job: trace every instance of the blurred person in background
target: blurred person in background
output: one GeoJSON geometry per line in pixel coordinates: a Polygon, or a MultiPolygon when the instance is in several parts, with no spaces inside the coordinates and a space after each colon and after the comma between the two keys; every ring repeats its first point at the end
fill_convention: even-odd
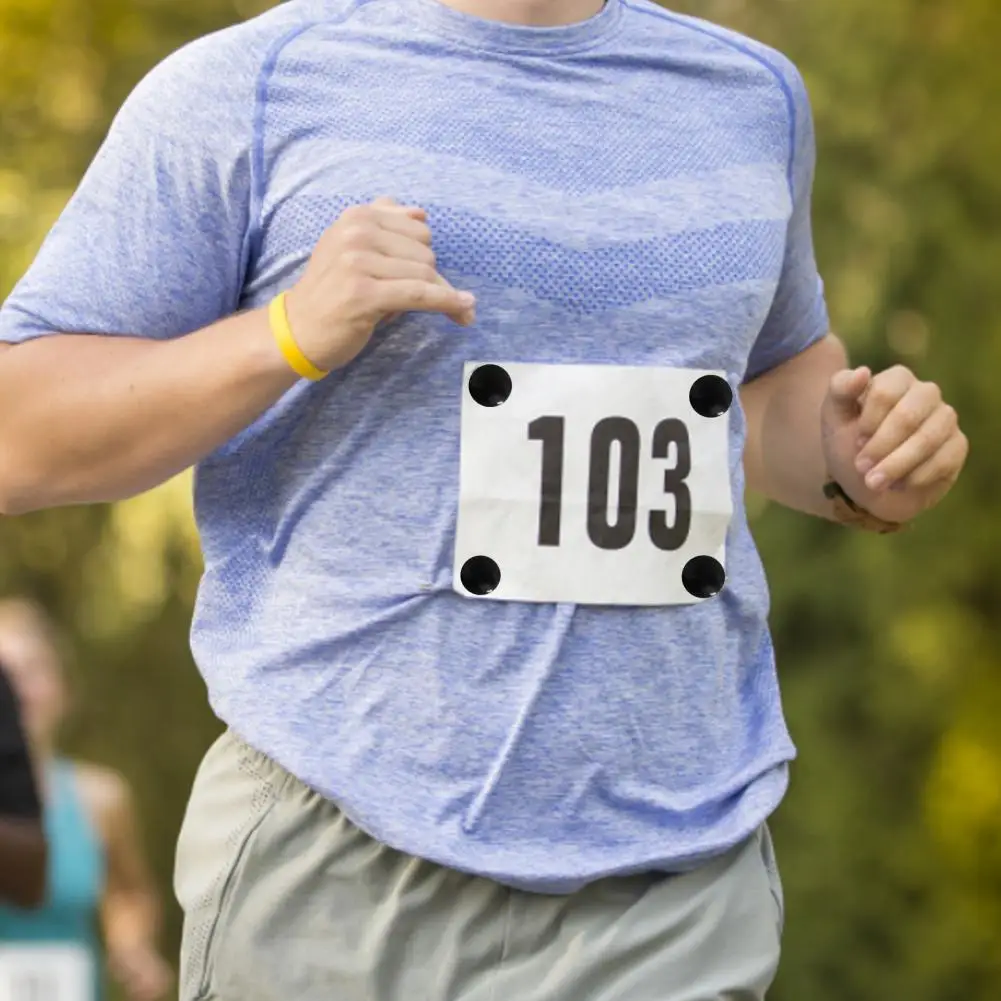
{"type": "MultiPolygon", "coordinates": [[[[45,612],[33,603],[9,598],[0,602],[0,664],[19,701],[42,793],[49,846],[49,889],[43,905],[31,912],[13,907],[0,908],[0,971],[34,986],[35,997],[101,998],[101,955],[98,916],[110,971],[120,981],[131,1001],[157,1001],[165,996],[173,976],[156,947],[160,907],[140,845],[130,790],[122,777],[109,769],[68,760],[57,753],[57,733],[69,707],[58,633],[45,612]]],[[[13,994],[11,986],[0,981],[0,998],[5,987],[13,994]]]]}
{"type": "Polygon", "coordinates": [[[47,852],[47,846],[41,818],[41,807],[34,773],[21,723],[17,701],[3,671],[0,667],[0,904],[26,908],[38,906],[44,899],[47,852]]]}

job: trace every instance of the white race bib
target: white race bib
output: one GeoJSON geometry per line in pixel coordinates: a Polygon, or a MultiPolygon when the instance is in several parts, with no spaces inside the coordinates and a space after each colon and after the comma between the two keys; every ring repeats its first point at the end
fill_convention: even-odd
{"type": "Polygon", "coordinates": [[[454,590],[465,596],[484,599],[563,603],[647,606],[689,604],[719,593],[725,578],[725,540],[732,513],[729,461],[728,413],[734,394],[721,373],[698,370],[594,365],[556,365],[475,362],[465,366],[461,420],[461,474],[454,574],[454,590]]]}
{"type": "Polygon", "coordinates": [[[94,1001],[94,976],[93,959],[86,948],[70,944],[20,944],[0,944],[0,1001],[94,1001]]]}

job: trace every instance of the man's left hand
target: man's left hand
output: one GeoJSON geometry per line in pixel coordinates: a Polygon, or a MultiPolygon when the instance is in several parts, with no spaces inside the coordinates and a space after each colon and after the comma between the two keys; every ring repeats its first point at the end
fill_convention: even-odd
{"type": "Polygon", "coordinates": [[[829,473],[855,502],[884,521],[905,523],[940,502],[955,482],[966,461],[970,442],[959,428],[956,410],[945,402],[937,384],[921,381],[904,366],[895,366],[874,376],[868,368],[840,371],[833,376],[822,409],[822,437],[829,473]]]}

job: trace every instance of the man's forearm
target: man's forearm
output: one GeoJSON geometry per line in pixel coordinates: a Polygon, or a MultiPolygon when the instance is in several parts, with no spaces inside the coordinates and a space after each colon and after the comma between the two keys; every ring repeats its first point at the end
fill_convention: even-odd
{"type": "Polygon", "coordinates": [[[747,439],[744,462],[747,487],[786,507],[827,518],[833,518],[833,506],[823,493],[826,473],[821,434],[821,410],[832,376],[848,364],[845,349],[837,338],[830,336],[784,364],[741,387],[741,402],[747,419],[747,439]]]}
{"type": "Polygon", "coordinates": [[[44,897],[47,854],[46,843],[40,823],[26,820],[0,818],[0,902],[6,903],[25,908],[38,906],[44,897]]]}
{"type": "Polygon", "coordinates": [[[297,381],[272,340],[265,310],[235,316],[190,335],[164,342],[134,338],[88,335],[55,335],[0,350],[0,513],[17,514],[52,506],[120,500],[150,489],[205,457],[257,418],[297,381]]]}

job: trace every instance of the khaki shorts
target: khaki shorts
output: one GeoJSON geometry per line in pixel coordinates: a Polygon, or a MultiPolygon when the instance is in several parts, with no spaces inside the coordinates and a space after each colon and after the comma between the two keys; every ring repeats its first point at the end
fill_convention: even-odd
{"type": "Polygon", "coordinates": [[[739,847],[692,873],[603,879],[568,897],[526,893],[402,854],[373,840],[348,821],[338,809],[229,732],[210,749],[198,773],[179,842],[175,886],[185,916],[180,1001],[756,1001],[765,997],[779,961],[782,914],[781,889],[766,828],[739,847]]]}

